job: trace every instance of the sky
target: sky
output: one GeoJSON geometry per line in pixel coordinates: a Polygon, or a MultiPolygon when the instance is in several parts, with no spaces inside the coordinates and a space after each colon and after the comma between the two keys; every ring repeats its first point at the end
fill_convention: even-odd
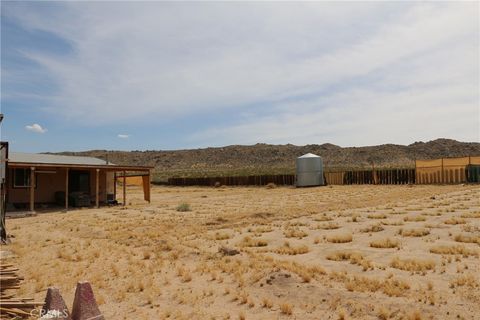
{"type": "Polygon", "coordinates": [[[114,1],[92,2],[13,2],[1,1],[1,111],[5,116],[1,129],[1,138],[10,142],[11,151],[34,152],[101,149],[116,150],[166,150],[260,143],[301,145],[331,143],[343,146],[362,146],[388,143],[405,144],[442,138],[473,142],[480,142],[480,2],[222,2],[128,2],[114,1]]]}

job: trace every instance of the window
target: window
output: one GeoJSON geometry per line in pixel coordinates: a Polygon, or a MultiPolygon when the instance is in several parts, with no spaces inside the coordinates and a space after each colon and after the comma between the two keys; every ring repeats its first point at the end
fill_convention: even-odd
{"type": "Polygon", "coordinates": [[[13,173],[14,178],[13,181],[14,185],[12,186],[21,188],[22,187],[29,187],[30,185],[30,181],[31,169],[18,168],[14,170],[14,175],[13,173]]]}

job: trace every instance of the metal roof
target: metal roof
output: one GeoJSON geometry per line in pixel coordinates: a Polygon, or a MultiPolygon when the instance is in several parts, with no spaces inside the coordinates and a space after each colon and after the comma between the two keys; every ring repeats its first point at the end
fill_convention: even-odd
{"type": "Polygon", "coordinates": [[[304,155],[297,158],[320,158],[320,156],[310,153],[308,153],[304,155]]]}
{"type": "Polygon", "coordinates": [[[72,156],[59,155],[47,154],[25,153],[14,152],[10,152],[8,158],[8,162],[30,163],[35,164],[58,164],[81,165],[107,165],[106,161],[94,157],[72,156]]]}

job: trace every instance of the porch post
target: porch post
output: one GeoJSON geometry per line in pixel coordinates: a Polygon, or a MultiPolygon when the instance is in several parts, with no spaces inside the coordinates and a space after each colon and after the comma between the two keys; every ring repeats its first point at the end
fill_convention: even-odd
{"type": "Polygon", "coordinates": [[[65,211],[69,210],[68,209],[69,203],[69,168],[66,168],[65,188],[65,211]]]}
{"type": "Polygon", "coordinates": [[[126,206],[126,171],[123,171],[123,206],[126,206]]]}
{"type": "Polygon", "coordinates": [[[35,167],[31,167],[30,178],[30,211],[34,212],[34,206],[35,188],[35,167]]]}
{"type": "Polygon", "coordinates": [[[144,200],[148,201],[150,203],[151,198],[150,195],[150,170],[148,170],[148,174],[146,175],[142,175],[143,188],[144,194],[144,200]]]}
{"type": "Polygon", "coordinates": [[[100,207],[99,206],[99,173],[100,169],[97,168],[96,171],[96,190],[95,188],[96,196],[96,208],[100,207]]]}

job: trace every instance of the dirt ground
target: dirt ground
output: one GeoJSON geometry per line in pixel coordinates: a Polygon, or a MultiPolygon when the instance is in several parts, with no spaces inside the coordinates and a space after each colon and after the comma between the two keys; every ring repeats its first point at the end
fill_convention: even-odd
{"type": "Polygon", "coordinates": [[[25,280],[19,294],[43,300],[47,286],[58,286],[71,307],[76,282],[84,279],[91,282],[101,309],[107,319],[442,319],[478,319],[480,312],[480,186],[335,186],[299,189],[284,187],[270,189],[263,187],[190,188],[152,187],[152,203],[144,203],[140,189],[133,187],[128,190],[128,207],[109,207],[45,213],[32,217],[6,220],[8,229],[14,237],[9,249],[16,255],[14,260],[25,280]]]}

